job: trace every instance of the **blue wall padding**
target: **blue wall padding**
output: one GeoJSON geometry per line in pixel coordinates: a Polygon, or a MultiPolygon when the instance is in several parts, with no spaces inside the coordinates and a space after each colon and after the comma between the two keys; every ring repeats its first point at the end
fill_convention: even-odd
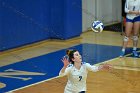
{"type": "Polygon", "coordinates": [[[64,16],[65,18],[64,11],[64,1],[66,0],[60,0],[62,1],[58,0],[51,0],[51,20],[50,24],[51,26],[49,30],[50,30],[50,38],[60,38],[58,39],[63,38],[64,34],[63,36],[64,30],[64,16]]]}
{"type": "Polygon", "coordinates": [[[33,0],[0,0],[0,9],[1,13],[0,18],[0,50],[5,50],[16,47],[21,46],[35,42],[48,39],[51,38],[64,39],[68,39],[80,35],[82,31],[82,12],[80,7],[79,9],[79,5],[81,8],[81,0],[33,0]]]}
{"type": "Polygon", "coordinates": [[[64,34],[64,35],[66,39],[69,38],[73,37],[78,36],[81,34],[82,30],[82,0],[66,0],[65,3],[66,1],[65,16],[66,14],[65,19],[65,24],[64,22],[65,26],[64,31],[66,31],[64,34]]]}
{"type": "Polygon", "coordinates": [[[51,19],[47,19],[50,17],[50,10],[47,8],[51,7],[49,6],[49,2],[47,2],[47,0],[10,0],[4,0],[0,2],[1,3],[1,7],[2,21],[1,20],[2,25],[0,29],[1,34],[2,38],[0,50],[5,50],[7,49],[16,47],[42,40],[50,38],[49,37],[49,32],[45,30],[46,26],[49,24],[50,20],[51,19]]]}
{"type": "Polygon", "coordinates": [[[81,34],[82,30],[82,11],[81,9],[82,5],[81,7],[82,3],[81,0],[65,0],[62,2],[61,2],[58,0],[52,0],[52,4],[53,6],[51,12],[51,20],[52,30],[56,32],[54,33],[58,35],[57,36],[53,34],[51,34],[51,36],[52,38],[67,39],[77,36],[79,36],[81,34]]]}

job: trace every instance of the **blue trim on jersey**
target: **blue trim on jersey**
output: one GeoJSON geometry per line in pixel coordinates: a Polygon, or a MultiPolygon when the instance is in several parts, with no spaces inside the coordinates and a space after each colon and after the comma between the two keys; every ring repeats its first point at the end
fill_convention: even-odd
{"type": "Polygon", "coordinates": [[[74,65],[73,64],[70,64],[66,67],[70,67],[74,65]]]}
{"type": "Polygon", "coordinates": [[[86,64],[86,62],[82,62],[82,64],[86,64]]]}

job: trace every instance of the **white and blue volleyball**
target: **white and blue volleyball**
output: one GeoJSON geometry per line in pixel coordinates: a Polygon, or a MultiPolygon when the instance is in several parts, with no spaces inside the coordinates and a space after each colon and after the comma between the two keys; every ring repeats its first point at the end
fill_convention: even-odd
{"type": "Polygon", "coordinates": [[[102,22],[100,21],[94,21],[92,24],[91,29],[95,32],[102,32],[104,28],[104,26],[102,22]]]}

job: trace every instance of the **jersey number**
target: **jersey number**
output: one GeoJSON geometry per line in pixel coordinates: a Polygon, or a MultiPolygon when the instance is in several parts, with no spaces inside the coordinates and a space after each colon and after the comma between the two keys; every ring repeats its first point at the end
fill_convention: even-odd
{"type": "Polygon", "coordinates": [[[135,6],[133,6],[133,11],[135,11],[135,6]]]}
{"type": "Polygon", "coordinates": [[[79,76],[79,81],[83,80],[82,79],[82,76],[79,76]]]}

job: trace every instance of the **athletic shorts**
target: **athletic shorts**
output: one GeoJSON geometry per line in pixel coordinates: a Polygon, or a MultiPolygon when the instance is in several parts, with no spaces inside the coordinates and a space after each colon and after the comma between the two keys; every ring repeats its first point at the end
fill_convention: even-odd
{"type": "Polygon", "coordinates": [[[128,19],[126,16],[126,22],[132,22],[132,23],[136,22],[140,22],[140,16],[138,16],[133,19],[128,19]]]}
{"type": "Polygon", "coordinates": [[[78,92],[67,89],[65,89],[64,93],[87,93],[84,91],[78,92]]]}
{"type": "Polygon", "coordinates": [[[87,93],[84,91],[80,91],[82,92],[78,92],[81,93],[87,93]]]}

